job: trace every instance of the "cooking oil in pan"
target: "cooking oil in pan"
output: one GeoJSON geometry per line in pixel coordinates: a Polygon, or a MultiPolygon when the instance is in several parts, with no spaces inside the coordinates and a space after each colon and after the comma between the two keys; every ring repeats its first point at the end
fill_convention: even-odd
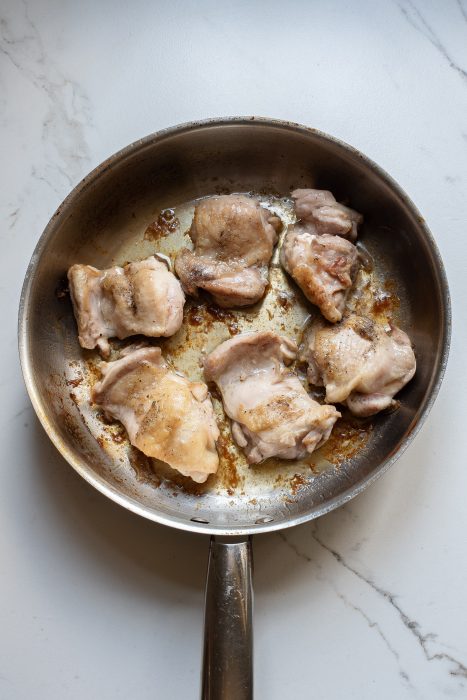
{"type": "MultiPolygon", "coordinates": [[[[132,478],[156,488],[162,485],[177,494],[178,490],[201,496],[212,493],[247,496],[253,505],[264,490],[279,489],[292,499],[313,480],[314,476],[327,469],[339,469],[340,465],[365,447],[372,430],[372,421],[361,421],[344,416],[336,423],[330,440],[319,450],[301,460],[283,460],[272,458],[258,465],[249,466],[242,452],[232,440],[229,424],[214,386],[210,387],[221,434],[218,444],[220,463],[218,473],[211,476],[205,484],[195,484],[158,460],[148,458],[131,446],[121,425],[106,423],[101,413],[89,403],[90,388],[99,375],[99,355],[93,351],[83,353],[83,361],[70,367],[67,379],[72,386],[73,399],[92,434],[123,472],[130,473],[132,478]]],[[[264,298],[254,306],[237,310],[221,310],[206,294],[197,299],[187,298],[182,328],[171,338],[147,341],[160,346],[167,361],[191,380],[203,380],[202,358],[223,341],[243,332],[269,330],[288,336],[300,344],[305,327],[318,313],[279,265],[280,240],[270,265],[269,284],[264,298]]],[[[133,238],[124,242],[110,263],[121,264],[131,260],[140,260],[154,253],[162,253],[173,262],[180,248],[192,246],[188,233],[196,201],[191,201],[157,213],[133,238]]],[[[399,300],[391,283],[379,277],[364,250],[364,262],[349,303],[355,311],[389,322],[397,319],[399,300]]],[[[287,226],[295,220],[291,199],[255,194],[263,205],[279,215],[283,223],[281,240],[285,234],[287,226]]],[[[117,357],[120,350],[136,340],[132,338],[123,341],[112,341],[113,357],[117,357]]],[[[295,367],[302,379],[306,382],[306,374],[301,367],[295,367]]]]}

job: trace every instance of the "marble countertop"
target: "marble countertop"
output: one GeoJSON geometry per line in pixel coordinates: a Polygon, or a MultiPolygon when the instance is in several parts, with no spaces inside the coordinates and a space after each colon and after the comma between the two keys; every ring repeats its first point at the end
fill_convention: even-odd
{"type": "Polygon", "coordinates": [[[467,0],[308,3],[304,0],[215,2],[74,0],[3,0],[0,7],[1,241],[3,258],[1,288],[2,319],[1,408],[2,445],[0,505],[0,697],[4,700],[46,700],[198,698],[207,538],[164,529],[130,514],[91,489],[64,462],[46,438],[32,410],[20,374],[16,343],[16,314],[22,278],[36,241],[56,206],[81,177],[110,154],[143,135],[180,122],[221,115],[252,114],[288,119],[322,129],[361,149],[395,177],[414,200],[433,231],[446,264],[452,295],[454,328],[450,362],[440,395],[416,442],[377,484],[340,510],[295,530],[255,538],[255,682],[257,699],[312,698],[402,700],[467,697],[467,542],[466,393],[462,380],[465,367],[467,274],[467,0]]]}

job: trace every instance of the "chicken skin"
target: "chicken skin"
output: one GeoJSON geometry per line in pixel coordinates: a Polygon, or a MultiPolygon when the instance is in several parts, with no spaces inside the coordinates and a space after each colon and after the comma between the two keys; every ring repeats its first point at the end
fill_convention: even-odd
{"type": "Polygon", "coordinates": [[[357,212],[337,202],[331,192],[325,190],[303,189],[295,189],[291,195],[294,202],[297,219],[312,225],[318,235],[326,234],[337,235],[352,241],[356,240],[358,226],[363,222],[363,217],[357,212]]]}
{"type": "Polygon", "coordinates": [[[131,444],[148,456],[166,462],[174,469],[198,483],[204,483],[209,475],[217,471],[219,462],[216,446],[219,432],[206,384],[199,382],[191,382],[182,375],[170,370],[164,361],[159,347],[144,347],[135,349],[130,347],[117,361],[102,363],[102,378],[92,389],[92,400],[104,410],[107,415],[121,422],[127,431],[131,444]]]}
{"type": "Polygon", "coordinates": [[[334,424],[340,414],[334,407],[320,405],[309,396],[296,375],[285,367],[295,358],[297,350],[295,343],[285,337],[267,331],[254,333],[246,333],[220,344],[205,360],[205,376],[208,381],[215,381],[221,392],[225,411],[230,418],[233,438],[244,451],[249,463],[257,463],[274,456],[285,459],[298,459],[317,449],[328,439],[334,424]]]}
{"type": "Polygon", "coordinates": [[[196,206],[193,221],[189,233],[194,245],[194,251],[182,249],[176,259],[175,269],[187,294],[197,296],[198,289],[203,289],[211,294],[218,305],[224,307],[241,307],[255,304],[264,294],[268,280],[268,267],[281,223],[279,218],[261,206],[257,200],[243,195],[226,195],[204,199],[196,206]]]}
{"type": "Polygon", "coordinates": [[[357,259],[358,255],[356,247],[348,241],[338,236],[327,234],[320,235],[310,232],[308,225],[299,222],[289,227],[281,251],[281,262],[284,268],[293,278],[308,299],[319,308],[324,317],[331,322],[337,322],[341,320],[345,307],[347,296],[354,282],[358,269],[357,259]]]}
{"type": "Polygon", "coordinates": [[[171,336],[180,329],[183,319],[183,308],[185,299],[180,283],[168,269],[166,263],[152,256],[142,261],[130,263],[121,268],[117,266],[104,270],[99,270],[91,266],[76,264],[69,268],[68,275],[71,297],[78,328],[78,336],[81,347],[89,349],[98,348],[104,356],[108,356],[110,351],[108,339],[112,337],[123,339],[136,334],[143,334],[150,337],[171,336]]]}
{"type": "Polygon", "coordinates": [[[393,397],[413,378],[416,368],[416,360],[408,335],[394,326],[388,330],[369,319],[361,316],[351,315],[340,323],[332,326],[323,322],[314,323],[305,342],[303,359],[309,363],[308,376],[311,384],[326,387],[326,402],[331,403],[345,403],[354,415],[363,417],[373,415],[393,405],[393,397]]]}

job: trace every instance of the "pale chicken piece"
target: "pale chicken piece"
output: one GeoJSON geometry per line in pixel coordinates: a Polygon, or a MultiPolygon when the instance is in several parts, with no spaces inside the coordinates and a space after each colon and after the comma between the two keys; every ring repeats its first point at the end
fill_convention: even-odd
{"type": "Polygon", "coordinates": [[[416,369],[416,361],[410,340],[406,333],[395,327],[386,328],[365,317],[352,315],[334,327],[319,321],[313,325],[306,340],[303,359],[309,363],[308,374],[310,383],[326,387],[326,402],[331,403],[345,403],[353,414],[362,417],[369,416],[394,405],[393,398],[413,377],[416,369]]]}
{"type": "Polygon", "coordinates": [[[353,241],[357,239],[358,227],[363,221],[362,215],[350,208],[338,203],[330,191],[310,189],[296,189],[291,194],[294,204],[297,218],[314,226],[318,234],[338,235],[353,241]]]}
{"type": "Polygon", "coordinates": [[[297,345],[285,337],[266,331],[267,332],[246,333],[224,342],[208,355],[205,361],[205,376],[208,381],[215,381],[221,392],[225,411],[231,420],[232,434],[236,442],[244,451],[249,463],[257,463],[274,456],[286,459],[298,459],[317,449],[328,439],[334,424],[340,414],[334,407],[320,405],[308,395],[297,376],[285,367],[296,357],[297,345]]]}
{"type": "Polygon", "coordinates": [[[216,445],[219,433],[206,383],[191,382],[182,375],[169,369],[162,357],[160,347],[145,347],[134,349],[130,347],[118,360],[101,364],[102,378],[92,389],[92,400],[103,409],[107,415],[121,422],[127,431],[131,444],[148,456],[165,462],[180,473],[198,483],[204,483],[209,475],[217,471],[219,463],[216,445]]]}
{"type": "Polygon", "coordinates": [[[71,297],[78,328],[80,346],[91,350],[97,346],[104,356],[108,356],[110,351],[108,339],[112,337],[123,339],[136,334],[142,334],[150,337],[171,336],[180,329],[183,319],[183,309],[185,298],[180,283],[164,262],[152,256],[144,260],[127,264],[123,267],[116,266],[105,270],[100,270],[88,265],[76,264],[69,268],[68,275],[71,297]]]}
{"type": "Polygon", "coordinates": [[[353,244],[339,236],[334,236],[326,234],[318,235],[309,231],[308,226],[300,222],[289,227],[281,249],[281,262],[286,271],[290,274],[308,299],[319,308],[326,319],[332,322],[337,322],[341,320],[345,307],[347,296],[355,280],[358,269],[358,251],[353,244]]]}
{"type": "Polygon", "coordinates": [[[211,294],[221,307],[240,307],[253,304],[263,296],[268,282],[268,267],[281,223],[279,217],[262,207],[256,199],[242,195],[226,195],[207,198],[196,206],[193,221],[189,233],[194,245],[194,251],[182,249],[176,259],[175,268],[186,293],[197,297],[198,289],[203,289],[211,294]]]}

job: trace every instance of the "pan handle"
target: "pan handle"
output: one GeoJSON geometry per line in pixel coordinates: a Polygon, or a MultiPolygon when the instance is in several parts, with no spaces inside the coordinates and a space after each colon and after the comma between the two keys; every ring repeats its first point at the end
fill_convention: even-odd
{"type": "Polygon", "coordinates": [[[204,650],[201,700],[253,700],[253,649],[252,618],[253,598],[252,575],[252,543],[250,537],[228,537],[212,536],[210,546],[206,590],[205,611],[204,650]]]}

